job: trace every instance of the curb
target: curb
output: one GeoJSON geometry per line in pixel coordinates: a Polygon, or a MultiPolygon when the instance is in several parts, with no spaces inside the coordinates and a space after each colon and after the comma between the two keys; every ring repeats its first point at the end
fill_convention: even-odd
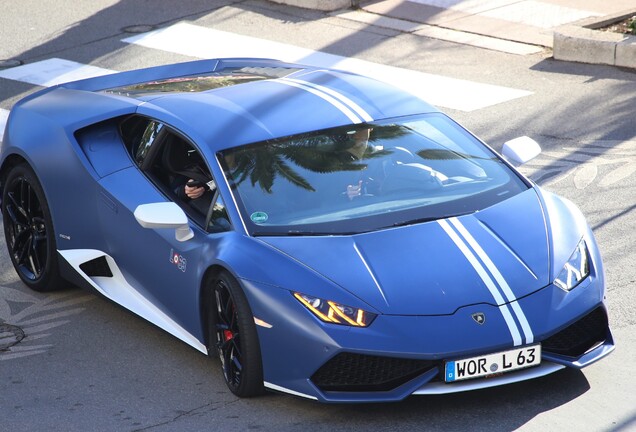
{"type": "MultiPolygon", "coordinates": [[[[557,60],[594,64],[602,64],[636,69],[636,36],[594,30],[626,18],[636,15],[636,9],[629,9],[613,15],[585,19],[573,24],[564,25],[554,29],[553,38],[553,58],[557,60]]],[[[358,6],[361,0],[269,0],[275,3],[327,12],[333,12],[358,6]]],[[[426,35],[434,38],[436,36],[426,35]]]]}
{"type": "Polygon", "coordinates": [[[298,7],[306,9],[318,10],[328,12],[349,8],[353,6],[358,6],[360,0],[269,0],[275,3],[298,7]]]}
{"type": "Polygon", "coordinates": [[[553,57],[557,60],[561,60],[595,64],[603,64],[636,69],[636,36],[594,30],[626,18],[636,15],[636,9],[626,11],[610,16],[583,20],[573,25],[565,25],[555,29],[553,39],[553,57]]]}

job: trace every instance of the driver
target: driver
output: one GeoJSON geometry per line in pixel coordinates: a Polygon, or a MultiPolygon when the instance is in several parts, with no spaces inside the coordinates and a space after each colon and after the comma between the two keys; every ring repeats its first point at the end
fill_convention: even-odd
{"type": "MultiPolygon", "coordinates": [[[[200,198],[205,192],[206,188],[198,182],[193,179],[189,179],[187,183],[186,183],[184,187],[183,192],[186,196],[179,198],[185,199],[186,197],[192,200],[200,198]]],[[[180,195],[179,193],[176,194],[180,195]]]]}
{"type": "Polygon", "coordinates": [[[206,183],[191,178],[189,179],[184,176],[179,176],[173,185],[173,189],[178,198],[184,202],[186,202],[191,206],[203,214],[206,214],[212,199],[216,186],[213,179],[206,183]]]}
{"type": "MultiPolygon", "coordinates": [[[[350,156],[352,161],[358,161],[364,159],[377,150],[374,146],[369,144],[369,140],[371,132],[374,129],[369,127],[364,129],[359,129],[352,133],[348,133],[349,137],[352,141],[352,145],[347,148],[346,151],[350,156]]],[[[375,180],[367,175],[365,180],[360,179],[357,183],[347,185],[345,193],[348,199],[352,200],[357,197],[367,193],[366,189],[367,183],[375,180]]]]}

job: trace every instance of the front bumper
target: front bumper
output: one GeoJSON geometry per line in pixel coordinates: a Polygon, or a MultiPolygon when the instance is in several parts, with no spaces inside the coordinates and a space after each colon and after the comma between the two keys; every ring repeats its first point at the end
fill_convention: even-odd
{"type": "Polygon", "coordinates": [[[265,387],[325,402],[372,402],[401,400],[412,394],[442,394],[491,387],[534,378],[554,372],[564,367],[581,368],[601,359],[614,349],[614,342],[609,327],[603,297],[602,280],[591,278],[569,294],[551,285],[517,302],[525,313],[533,332],[533,341],[523,341],[542,344],[542,362],[539,366],[498,376],[447,384],[443,380],[444,361],[506,350],[514,347],[503,317],[496,306],[481,304],[460,308],[453,315],[435,316],[399,316],[379,315],[369,328],[356,328],[322,323],[302,307],[287,290],[260,286],[247,281],[243,281],[255,317],[267,322],[271,327],[258,326],[263,362],[265,387]],[[486,322],[479,326],[471,316],[478,312],[486,315],[486,322]]]}

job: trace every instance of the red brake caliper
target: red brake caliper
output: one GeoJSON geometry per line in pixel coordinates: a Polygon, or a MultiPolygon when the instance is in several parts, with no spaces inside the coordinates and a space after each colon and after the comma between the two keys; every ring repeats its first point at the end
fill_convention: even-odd
{"type": "Polygon", "coordinates": [[[224,330],[224,337],[226,342],[232,339],[233,337],[233,333],[229,330],[224,330]]]}

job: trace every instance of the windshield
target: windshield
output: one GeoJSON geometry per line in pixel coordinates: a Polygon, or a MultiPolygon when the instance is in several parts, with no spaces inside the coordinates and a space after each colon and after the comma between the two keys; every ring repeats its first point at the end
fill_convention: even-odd
{"type": "Polygon", "coordinates": [[[220,159],[246,225],[252,235],[298,235],[353,234],[476,212],[513,196],[529,187],[488,148],[443,114],[429,114],[424,116],[406,117],[395,120],[337,128],[229,149],[220,153],[220,159]]]}

